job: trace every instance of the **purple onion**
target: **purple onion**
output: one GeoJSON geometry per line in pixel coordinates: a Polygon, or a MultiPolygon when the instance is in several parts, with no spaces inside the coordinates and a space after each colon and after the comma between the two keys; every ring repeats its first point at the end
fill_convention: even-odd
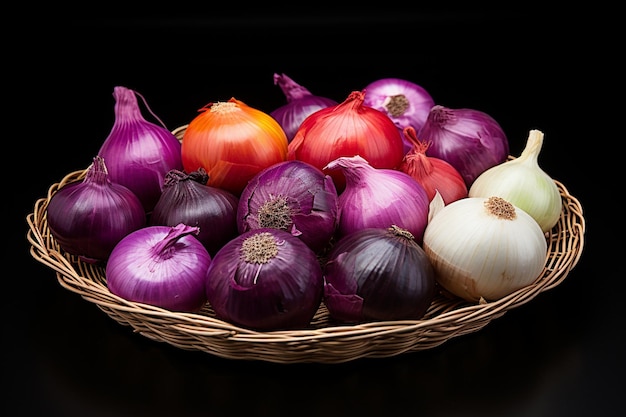
{"type": "Polygon", "coordinates": [[[353,157],[340,157],[328,164],[327,169],[342,169],[346,179],[346,188],[339,196],[339,218],[338,233],[340,237],[365,228],[388,228],[394,225],[406,230],[412,234],[417,242],[421,244],[424,232],[428,221],[429,201],[426,191],[417,181],[408,174],[399,170],[374,168],[363,158],[357,155],[353,157]]]}
{"type": "Polygon", "coordinates": [[[431,110],[425,123],[418,132],[417,136],[420,140],[430,144],[426,152],[427,156],[442,159],[446,161],[459,171],[469,189],[476,178],[487,169],[506,161],[509,154],[509,142],[503,129],[493,117],[479,110],[463,108],[459,109],[451,109],[437,104],[431,110]]]}
{"type": "Polygon", "coordinates": [[[324,266],[325,281],[324,292],[324,302],[332,318],[343,322],[357,322],[414,319],[421,319],[425,314],[435,295],[436,282],[433,268],[423,249],[417,244],[410,233],[393,225],[390,229],[374,228],[362,229],[339,239],[332,249],[324,266]]]}
{"type": "Polygon", "coordinates": [[[172,170],[167,173],[164,184],[162,193],[154,208],[149,220],[149,225],[175,226],[179,223],[199,227],[199,232],[194,236],[201,241],[211,255],[215,254],[223,245],[238,234],[236,218],[238,199],[234,194],[219,188],[206,185],[209,177],[203,167],[188,174],[179,170],[172,170]]]}
{"type": "Polygon", "coordinates": [[[97,155],[88,169],[82,181],[68,184],[59,189],[51,198],[47,208],[47,219],[51,234],[62,249],[88,263],[95,263],[106,260],[117,243],[128,234],[146,225],[146,216],[141,203],[137,196],[125,186],[112,182],[107,171],[104,159],[97,155]]]}
{"type": "Polygon", "coordinates": [[[174,311],[193,312],[198,311],[206,304],[205,285],[205,274],[211,262],[211,256],[194,234],[198,232],[198,228],[180,224],[174,227],[164,226],[149,226],[135,231],[123,238],[113,250],[106,266],[107,285],[111,293],[127,300],[151,305],[174,311]]]}
{"type": "MultiPolygon", "coordinates": [[[[422,127],[426,120],[430,110],[435,104],[434,100],[428,91],[421,86],[407,80],[396,78],[384,78],[369,83],[365,88],[365,94],[364,105],[374,108],[388,115],[402,134],[405,128],[411,126],[417,131],[422,127]]],[[[403,138],[405,154],[411,149],[412,145],[409,141],[403,138]]]]}
{"type": "Polygon", "coordinates": [[[338,194],[332,178],[314,166],[300,160],[289,160],[266,168],[251,179],[241,194],[237,214],[237,224],[239,233],[265,227],[272,227],[286,231],[298,237],[314,251],[318,252],[327,247],[337,228],[338,214],[338,194]]]}
{"type": "Polygon", "coordinates": [[[181,144],[173,134],[164,127],[148,121],[142,115],[137,100],[138,93],[125,87],[115,86],[113,95],[116,101],[114,110],[115,120],[111,131],[99,150],[99,154],[107,161],[109,171],[112,181],[124,185],[136,194],[142,203],[147,214],[151,212],[161,193],[165,176],[172,169],[182,170],[181,144]]]}
{"type": "Polygon", "coordinates": [[[269,228],[260,228],[243,233],[229,242],[215,255],[206,275],[206,291],[207,299],[218,318],[236,325],[263,331],[273,330],[303,328],[307,327],[321,304],[323,293],[323,278],[322,269],[316,254],[301,240],[289,233],[279,229],[269,228]]]}
{"type": "Polygon", "coordinates": [[[286,97],[287,103],[273,110],[270,114],[281,126],[286,134],[289,142],[293,139],[302,122],[306,117],[320,109],[339,104],[335,100],[325,97],[314,95],[306,88],[298,84],[284,74],[274,74],[274,84],[279,86],[286,97]]]}

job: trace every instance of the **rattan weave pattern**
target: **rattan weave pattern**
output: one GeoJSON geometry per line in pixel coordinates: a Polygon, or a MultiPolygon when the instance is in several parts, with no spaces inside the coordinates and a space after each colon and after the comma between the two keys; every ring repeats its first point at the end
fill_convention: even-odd
{"type": "Polygon", "coordinates": [[[30,252],[34,259],[54,270],[59,284],[94,304],[116,321],[153,340],[168,343],[181,349],[203,351],[226,359],[255,360],[282,363],[341,363],[364,357],[381,358],[433,348],[454,337],[478,331],[493,320],[502,316],[508,311],[530,301],[542,292],[558,286],[579,261],[584,247],[585,223],[580,202],[568,192],[562,183],[555,181],[562,197],[563,205],[562,212],[557,224],[546,236],[548,246],[545,267],[535,282],[497,301],[473,304],[440,293],[421,320],[374,322],[352,325],[333,323],[324,305],[320,307],[308,328],[288,331],[259,332],[239,327],[217,319],[208,304],[199,313],[179,313],[148,305],[127,301],[108,292],[103,266],[84,263],[61,249],[51,235],[47,222],[46,210],[51,197],[64,185],[84,178],[87,169],[69,173],[60,181],[49,188],[47,196],[36,201],[32,212],[26,218],[29,227],[27,238],[31,245],[30,252]]]}

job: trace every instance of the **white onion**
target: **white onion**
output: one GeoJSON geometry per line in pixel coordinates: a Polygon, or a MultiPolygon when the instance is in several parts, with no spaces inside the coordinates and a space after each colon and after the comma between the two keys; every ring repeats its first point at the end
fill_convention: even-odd
{"type": "Polygon", "coordinates": [[[431,217],[424,234],[423,247],[435,270],[436,278],[440,285],[449,292],[468,301],[495,301],[519,289],[531,284],[538,278],[544,267],[547,250],[547,243],[543,232],[537,222],[527,213],[500,197],[470,197],[457,200],[444,207],[441,195],[437,193],[431,204],[431,217]]]}

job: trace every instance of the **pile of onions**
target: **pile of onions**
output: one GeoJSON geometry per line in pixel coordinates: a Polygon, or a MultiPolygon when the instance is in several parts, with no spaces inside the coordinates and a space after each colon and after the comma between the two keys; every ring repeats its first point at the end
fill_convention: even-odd
{"type": "MultiPolygon", "coordinates": [[[[365,159],[375,168],[385,168],[396,169],[400,164],[404,155],[403,144],[401,134],[388,116],[380,111],[363,104],[365,93],[361,91],[352,91],[345,101],[337,105],[318,110],[309,116],[303,121],[294,138],[289,144],[288,149],[287,159],[291,160],[295,159],[303,161],[323,170],[328,163],[340,157],[350,157],[358,155],[365,159]]],[[[345,179],[341,170],[328,173],[332,178],[339,193],[345,188],[345,179]]]]}
{"type": "Polygon", "coordinates": [[[495,166],[482,173],[474,182],[469,191],[469,197],[479,197],[498,196],[503,198],[528,213],[537,221],[544,232],[551,230],[557,223],[562,210],[562,198],[555,182],[538,164],[538,159],[543,143],[543,132],[531,129],[524,149],[519,157],[495,166]]]}
{"type": "Polygon", "coordinates": [[[175,226],[180,223],[200,228],[195,237],[202,242],[211,255],[215,254],[224,244],[238,234],[236,219],[236,215],[238,204],[238,198],[228,191],[206,185],[209,176],[202,167],[195,171],[188,174],[179,170],[171,170],[166,176],[162,194],[157,202],[149,219],[149,225],[175,226]]]}
{"type": "Polygon", "coordinates": [[[152,305],[174,311],[193,312],[198,311],[206,304],[205,287],[205,274],[211,262],[211,258],[205,247],[193,234],[198,233],[198,228],[180,224],[174,227],[164,226],[148,226],[131,233],[122,239],[113,250],[106,265],[107,285],[111,293],[130,301],[152,305]]]}
{"type": "Polygon", "coordinates": [[[509,154],[509,145],[507,137],[502,128],[494,118],[479,110],[463,108],[459,109],[453,109],[438,105],[434,105],[431,110],[422,128],[418,130],[417,136],[423,141],[430,143],[427,153],[428,156],[445,160],[460,172],[469,190],[476,177],[489,168],[505,161],[509,154]]]}
{"type": "MultiPolygon", "coordinates": [[[[398,78],[383,78],[370,83],[364,88],[365,94],[364,101],[364,105],[369,106],[385,113],[394,123],[401,133],[407,127],[412,126],[415,130],[419,130],[425,122],[427,118],[431,108],[435,105],[435,101],[427,90],[421,86],[410,81],[398,78]]],[[[412,144],[405,140],[404,145],[405,154],[411,149],[412,144]]]]}
{"type": "Polygon", "coordinates": [[[104,159],[97,155],[87,170],[83,180],[65,185],[52,196],[47,207],[47,219],[51,234],[62,249],[88,263],[96,263],[107,260],[111,252],[121,239],[130,233],[146,225],[146,214],[139,198],[129,189],[123,185],[111,181],[104,159]]]}
{"type": "Polygon", "coordinates": [[[388,228],[394,225],[410,232],[416,241],[421,244],[424,231],[428,221],[429,207],[430,201],[424,188],[408,174],[398,170],[372,167],[365,159],[357,155],[353,157],[341,157],[329,163],[325,169],[332,170],[339,169],[343,171],[346,179],[346,188],[339,196],[339,218],[338,233],[340,237],[362,229],[371,227],[388,228]]]}
{"type": "MultiPolygon", "coordinates": [[[[98,155],[105,159],[111,180],[125,186],[135,193],[142,203],[146,213],[150,213],[161,194],[163,183],[166,173],[172,169],[182,169],[181,152],[181,145],[177,138],[166,128],[164,124],[160,125],[147,121],[141,113],[137,99],[139,93],[122,86],[115,86],[113,94],[115,101],[114,113],[115,117],[112,129],[99,150],[98,155]]],[[[153,116],[162,123],[159,118],[150,111],[153,116]]],[[[144,104],[150,110],[144,98],[144,104]]]]}
{"type": "Polygon", "coordinates": [[[271,228],[259,228],[243,233],[229,242],[215,255],[206,275],[206,296],[217,317],[234,324],[258,330],[273,330],[303,328],[308,326],[322,301],[324,280],[321,266],[316,255],[302,240],[283,230],[271,228]]]}
{"type": "Polygon", "coordinates": [[[338,195],[332,179],[317,168],[302,161],[291,160],[279,163],[265,169],[254,177],[242,192],[237,211],[237,226],[240,234],[254,229],[269,227],[280,229],[298,237],[317,253],[328,246],[336,230],[338,219],[338,195]]]}
{"type": "Polygon", "coordinates": [[[536,221],[527,213],[500,197],[468,197],[445,205],[438,193],[431,203],[430,221],[424,233],[423,248],[435,270],[436,278],[443,288],[455,295],[472,302],[495,301],[531,284],[538,278],[544,267],[547,253],[547,244],[544,234],[536,221]]]}
{"type": "Polygon", "coordinates": [[[360,322],[376,320],[422,319],[436,294],[435,278],[434,271],[424,251],[415,241],[410,233],[394,225],[388,228],[370,228],[362,229],[339,239],[332,249],[324,266],[325,281],[324,292],[324,302],[332,318],[343,322],[360,322]]]}
{"type": "Polygon", "coordinates": [[[306,88],[292,80],[291,78],[284,74],[278,74],[274,73],[274,84],[279,86],[286,97],[287,103],[273,110],[270,115],[276,119],[286,133],[289,142],[291,142],[304,119],[314,112],[323,108],[338,105],[337,101],[330,98],[315,95],[306,88]]]}
{"type": "Polygon", "coordinates": [[[200,109],[200,113],[187,126],[183,134],[181,154],[185,172],[192,172],[202,167],[209,175],[208,185],[226,190],[238,196],[251,178],[263,169],[286,159],[288,141],[285,133],[279,123],[267,113],[249,106],[233,97],[229,101],[211,103],[200,109]]]}
{"type": "Polygon", "coordinates": [[[463,179],[458,171],[451,165],[447,162],[441,159],[427,156],[427,150],[430,143],[421,141],[417,138],[415,129],[409,126],[404,129],[404,136],[407,141],[412,144],[411,150],[406,153],[399,170],[408,174],[424,187],[430,202],[434,197],[437,190],[446,204],[451,202],[468,196],[468,189],[463,179]]]}

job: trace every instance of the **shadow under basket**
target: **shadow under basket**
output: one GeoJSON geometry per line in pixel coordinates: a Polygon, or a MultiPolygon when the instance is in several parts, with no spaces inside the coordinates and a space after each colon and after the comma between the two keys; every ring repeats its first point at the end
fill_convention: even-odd
{"type": "Polygon", "coordinates": [[[153,340],[170,344],[181,349],[201,351],[226,359],[255,360],[282,363],[340,363],[362,358],[382,358],[437,347],[452,338],[477,331],[508,311],[530,301],[542,292],[558,286],[579,261],[584,246],[585,222],[580,204],[559,181],[555,181],[562,197],[562,212],[556,225],[546,235],[548,249],[544,269],[533,283],[493,302],[473,303],[441,294],[434,299],[424,317],[419,320],[372,322],[353,325],[337,324],[332,321],[323,302],[308,327],[296,330],[263,332],[246,329],[218,319],[208,304],[198,313],[180,313],[144,304],[129,301],[112,294],[107,287],[104,265],[86,264],[61,249],[51,234],[47,222],[47,207],[52,196],[64,185],[84,178],[87,169],[70,173],[49,188],[47,197],[36,200],[33,211],[26,218],[29,227],[27,238],[31,245],[30,252],[35,259],[55,271],[58,282],[64,287],[96,305],[114,320],[153,340]]]}

